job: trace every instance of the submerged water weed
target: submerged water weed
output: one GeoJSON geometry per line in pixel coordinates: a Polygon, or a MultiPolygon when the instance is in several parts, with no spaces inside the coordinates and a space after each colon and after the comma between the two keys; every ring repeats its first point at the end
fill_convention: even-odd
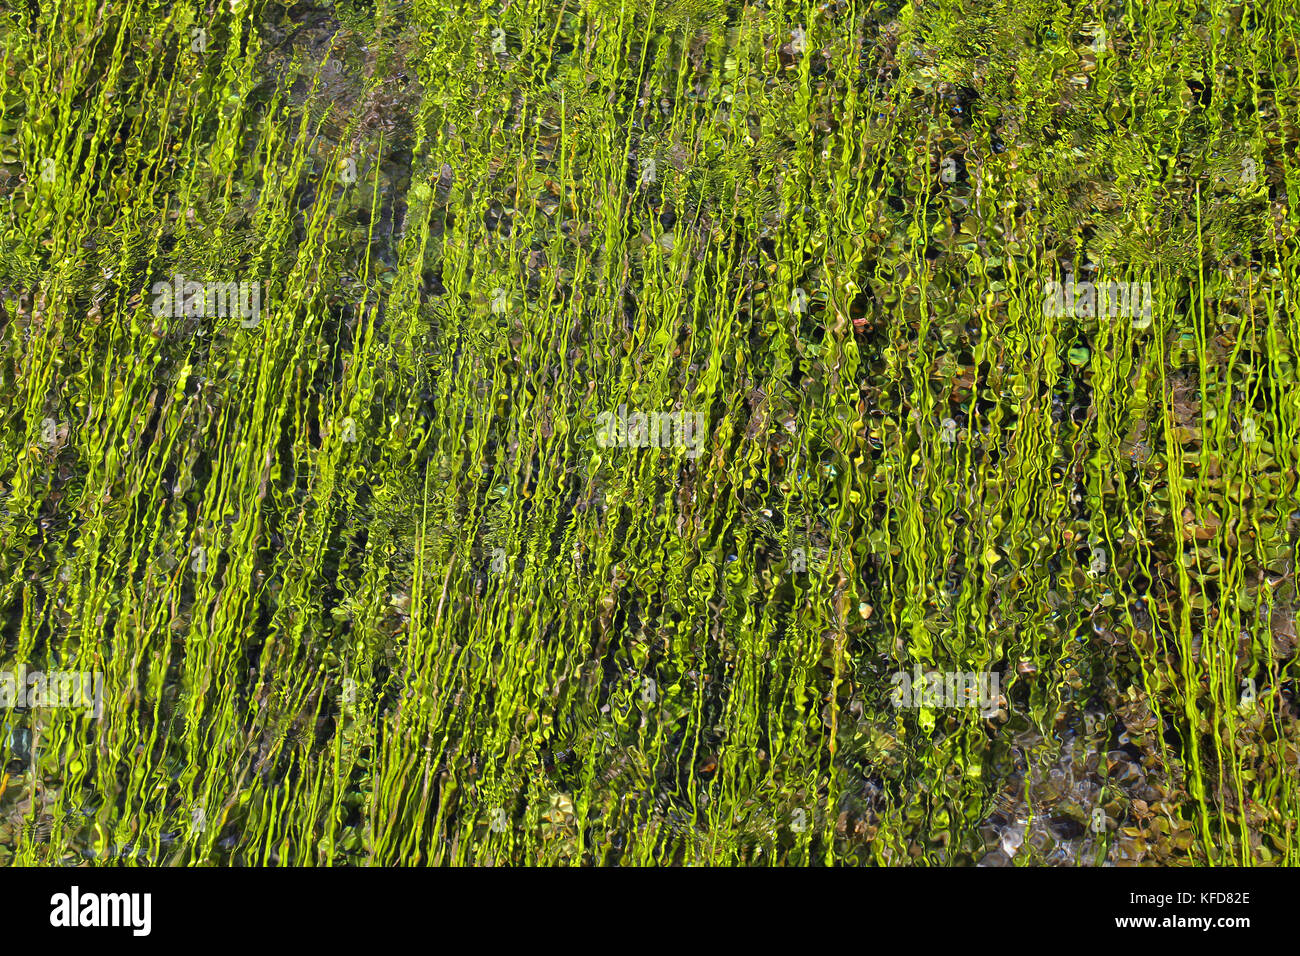
{"type": "Polygon", "coordinates": [[[458,2],[113,6],[69,0],[0,18],[0,609],[0,670],[95,673],[103,707],[0,710],[0,862],[220,863],[1297,864],[1297,379],[1294,14],[1285,3],[1073,9],[1057,4],[810,4],[458,2]],[[892,674],[951,676],[895,707],[892,674]]]}

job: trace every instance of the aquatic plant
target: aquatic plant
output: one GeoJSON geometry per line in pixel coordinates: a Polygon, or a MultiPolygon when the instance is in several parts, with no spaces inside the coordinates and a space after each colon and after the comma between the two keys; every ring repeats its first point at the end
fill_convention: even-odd
{"type": "Polygon", "coordinates": [[[612,2],[60,2],[0,16],[0,527],[0,669],[101,674],[103,706],[0,709],[0,862],[187,864],[1288,864],[1300,863],[1295,633],[1300,324],[1295,317],[1297,89],[1294,13],[1286,4],[833,3],[612,2]],[[991,709],[935,697],[896,707],[893,674],[978,675],[999,694],[991,709]],[[619,408],[705,426],[703,443],[597,440],[619,408]],[[1150,315],[1050,299],[1068,283],[1149,288],[1150,315]],[[209,285],[259,290],[257,310],[207,308],[209,285]]]}

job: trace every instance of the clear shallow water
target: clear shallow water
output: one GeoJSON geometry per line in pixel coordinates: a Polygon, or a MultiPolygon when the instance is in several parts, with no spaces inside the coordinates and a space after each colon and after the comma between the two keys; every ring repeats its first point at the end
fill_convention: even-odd
{"type": "MultiPolygon", "coordinates": [[[[103,673],[105,715],[39,707],[3,711],[0,859],[242,863],[619,862],[1017,864],[1292,862],[1294,805],[1294,318],[1281,303],[1294,273],[1286,156],[1295,87],[1283,40],[1236,44],[1156,6],[1141,23],[1065,23],[1056,18],[956,22],[882,6],[784,19],[759,9],[634,11],[526,6],[468,35],[464,8],[381,4],[377,27],[353,10],[254,8],[211,25],[211,57],[182,44],[193,22],[113,19],[133,36],[169,36],[177,59],[156,64],[54,34],[57,69],[38,63],[23,29],[6,26],[6,267],[1,539],[5,664],[103,673]],[[1043,309],[1044,284],[1069,274],[1152,284],[1151,323],[1043,309]],[[256,324],[231,316],[153,314],[152,282],[180,273],[198,282],[264,282],[256,324]],[[997,709],[894,704],[891,676],[920,664],[939,673],[998,675],[997,709]],[[705,413],[708,437],[696,459],[685,441],[597,441],[598,416],[623,405],[636,414],[705,413]],[[85,120],[48,105],[116,75],[114,93],[85,120]]],[[[1253,36],[1260,23],[1235,19],[1220,36],[1253,36]]]]}

